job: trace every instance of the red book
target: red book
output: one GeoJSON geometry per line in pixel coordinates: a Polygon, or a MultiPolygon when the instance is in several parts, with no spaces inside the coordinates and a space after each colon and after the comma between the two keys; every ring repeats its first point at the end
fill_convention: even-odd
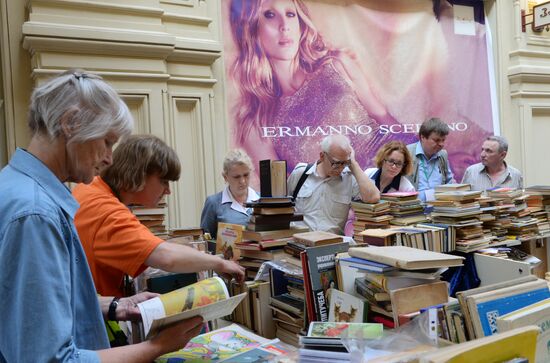
{"type": "Polygon", "coordinates": [[[305,297],[307,317],[307,321],[311,322],[316,317],[314,308],[313,295],[311,287],[311,281],[308,268],[307,255],[306,251],[302,251],[300,254],[301,264],[302,262],[303,276],[305,293],[305,297]]]}

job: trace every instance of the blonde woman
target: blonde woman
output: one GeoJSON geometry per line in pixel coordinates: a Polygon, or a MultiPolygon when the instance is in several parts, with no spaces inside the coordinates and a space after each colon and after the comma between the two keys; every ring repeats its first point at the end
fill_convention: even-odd
{"type": "Polygon", "coordinates": [[[396,123],[370,88],[365,74],[351,52],[329,47],[313,24],[306,6],[301,0],[232,0],[230,7],[230,22],[238,54],[232,70],[240,95],[235,118],[236,144],[245,148],[255,162],[262,159],[285,159],[291,171],[299,161],[308,160],[322,138],[329,134],[343,134],[349,136],[355,148],[359,163],[363,165],[371,159],[377,149],[390,135],[378,135],[378,125],[396,123]]]}
{"type": "Polygon", "coordinates": [[[241,149],[236,149],[228,152],[223,162],[223,170],[222,175],[226,183],[226,187],[221,191],[207,198],[204,205],[201,216],[201,227],[205,232],[209,232],[215,239],[217,235],[217,228],[218,222],[222,222],[245,225],[248,223],[252,210],[245,207],[245,203],[255,201],[259,199],[258,193],[249,186],[250,178],[253,168],[250,157],[241,149]]]}

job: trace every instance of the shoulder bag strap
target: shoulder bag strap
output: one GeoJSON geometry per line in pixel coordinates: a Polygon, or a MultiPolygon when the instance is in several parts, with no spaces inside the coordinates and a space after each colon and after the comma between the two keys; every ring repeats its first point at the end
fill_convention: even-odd
{"type": "Polygon", "coordinates": [[[315,163],[309,163],[306,167],[297,184],[295,189],[293,193],[292,200],[295,201],[298,194],[301,188],[308,177],[309,176],[308,171],[314,164],[315,163]]]}

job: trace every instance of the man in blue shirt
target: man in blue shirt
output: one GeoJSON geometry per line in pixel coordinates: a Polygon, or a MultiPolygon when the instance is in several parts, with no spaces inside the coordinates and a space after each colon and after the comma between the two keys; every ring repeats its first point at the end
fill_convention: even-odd
{"type": "Polygon", "coordinates": [[[419,198],[424,201],[429,201],[434,199],[434,187],[438,185],[445,184],[454,183],[453,173],[450,168],[447,151],[443,149],[446,138],[449,133],[449,126],[437,118],[430,118],[421,125],[419,132],[419,142],[411,144],[407,146],[413,160],[413,170],[411,175],[407,176],[415,187],[419,194],[419,198]]]}
{"type": "Polygon", "coordinates": [[[150,362],[160,355],[183,347],[189,339],[200,332],[202,318],[196,317],[165,329],[152,339],[133,345],[109,349],[109,343],[103,321],[104,316],[112,316],[118,320],[132,319],[130,298],[109,304],[110,298],[102,296],[98,299],[86,258],[74,225],[74,216],[79,206],[63,182],[88,183],[99,170],[112,162],[112,149],[118,138],[131,132],[133,122],[128,109],[113,89],[97,76],[79,71],[70,71],[53,78],[35,89],[32,96],[28,122],[32,137],[27,150],[17,149],[9,163],[0,173],[0,295],[2,299],[0,306],[0,363],[13,362],[150,362]]]}

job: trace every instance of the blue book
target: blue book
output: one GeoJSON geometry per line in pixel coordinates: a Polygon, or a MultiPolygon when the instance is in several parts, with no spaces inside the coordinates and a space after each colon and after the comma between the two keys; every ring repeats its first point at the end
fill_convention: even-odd
{"type": "Polygon", "coordinates": [[[484,336],[489,336],[498,332],[497,324],[496,321],[498,317],[532,304],[545,299],[550,298],[550,291],[547,286],[539,289],[521,292],[517,294],[485,301],[476,301],[476,309],[484,336]]]}
{"type": "Polygon", "coordinates": [[[396,270],[396,267],[381,263],[369,260],[353,257],[348,257],[346,258],[342,258],[339,260],[341,264],[344,260],[350,267],[375,273],[384,273],[389,271],[396,270]]]}

